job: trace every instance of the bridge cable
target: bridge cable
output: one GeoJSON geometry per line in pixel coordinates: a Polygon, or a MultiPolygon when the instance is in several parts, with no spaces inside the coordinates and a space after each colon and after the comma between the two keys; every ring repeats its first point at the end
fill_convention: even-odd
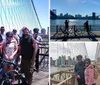
{"type": "Polygon", "coordinates": [[[40,28],[42,28],[38,15],[36,10],[35,7],[33,0],[31,0],[31,4],[33,8],[34,13],[35,12],[38,22],[40,26],[40,28]]]}
{"type": "Polygon", "coordinates": [[[7,15],[5,11],[4,6],[2,2],[2,0],[0,0],[1,6],[2,4],[3,11],[5,15],[6,20],[8,24],[9,29],[10,27],[10,26],[8,22],[7,15]]]}

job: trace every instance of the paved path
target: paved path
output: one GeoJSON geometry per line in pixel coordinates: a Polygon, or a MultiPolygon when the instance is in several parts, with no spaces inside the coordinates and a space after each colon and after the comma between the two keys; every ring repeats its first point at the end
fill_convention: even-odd
{"type": "Polygon", "coordinates": [[[49,72],[39,71],[39,73],[36,73],[36,71],[33,75],[33,81],[32,85],[48,85],[49,77],[49,72]]]}

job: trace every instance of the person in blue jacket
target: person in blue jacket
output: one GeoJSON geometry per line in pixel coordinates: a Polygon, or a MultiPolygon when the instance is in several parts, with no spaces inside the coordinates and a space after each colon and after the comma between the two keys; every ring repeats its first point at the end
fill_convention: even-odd
{"type": "Polygon", "coordinates": [[[83,61],[82,60],[82,55],[78,55],[77,58],[78,63],[75,65],[75,69],[74,70],[75,74],[78,84],[79,85],[85,85],[85,81],[84,76],[85,65],[83,61]]]}

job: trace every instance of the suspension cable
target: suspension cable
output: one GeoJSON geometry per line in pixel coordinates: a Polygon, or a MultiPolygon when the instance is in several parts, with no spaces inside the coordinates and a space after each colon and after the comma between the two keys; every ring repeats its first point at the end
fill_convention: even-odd
{"type": "Polygon", "coordinates": [[[31,4],[33,8],[34,13],[35,12],[38,22],[40,26],[40,28],[42,28],[38,15],[36,10],[35,7],[33,0],[31,0],[31,4]]]}

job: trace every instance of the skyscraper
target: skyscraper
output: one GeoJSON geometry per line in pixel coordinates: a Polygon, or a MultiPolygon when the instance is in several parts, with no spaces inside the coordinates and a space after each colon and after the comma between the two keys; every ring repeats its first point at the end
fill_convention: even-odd
{"type": "Polygon", "coordinates": [[[95,56],[95,60],[98,62],[100,62],[100,43],[97,43],[97,47],[95,56]]]}

